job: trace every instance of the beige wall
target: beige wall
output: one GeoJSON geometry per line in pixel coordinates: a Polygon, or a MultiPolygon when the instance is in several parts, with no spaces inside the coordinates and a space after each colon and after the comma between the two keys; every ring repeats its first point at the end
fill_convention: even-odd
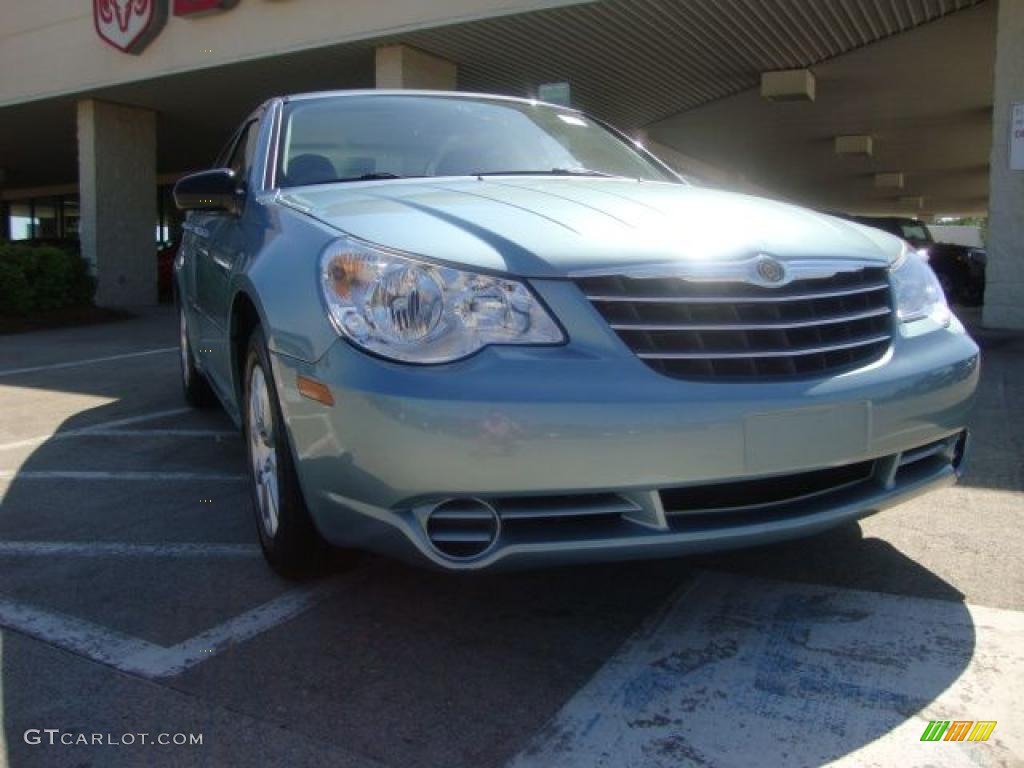
{"type": "Polygon", "coordinates": [[[187,20],[171,16],[161,34],[139,56],[122,53],[100,41],[93,27],[91,0],[1,0],[0,5],[0,106],[205,67],[342,42],[362,39],[466,20],[577,3],[581,0],[244,0],[230,11],[187,20]]]}

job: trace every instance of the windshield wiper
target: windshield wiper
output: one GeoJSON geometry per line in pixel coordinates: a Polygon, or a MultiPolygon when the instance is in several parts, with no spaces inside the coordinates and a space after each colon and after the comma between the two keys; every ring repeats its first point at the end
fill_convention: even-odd
{"type": "MultiPolygon", "coordinates": [[[[625,178],[618,175],[590,169],[578,168],[579,169],[554,168],[545,170],[524,170],[494,171],[471,173],[464,175],[481,177],[488,176],[523,176],[530,175],[553,176],[571,176],[594,177],[625,178]]],[[[413,175],[405,176],[388,172],[373,172],[358,176],[338,178],[308,183],[311,185],[316,185],[353,182],[376,180],[385,180],[415,178],[432,178],[427,176],[413,175]]]]}
{"type": "Polygon", "coordinates": [[[378,180],[393,179],[410,178],[389,172],[373,172],[351,177],[346,177],[337,179],[338,182],[350,182],[357,181],[378,180]]]}
{"type": "Polygon", "coordinates": [[[554,168],[545,170],[522,170],[500,171],[492,171],[469,174],[476,176],[529,175],[568,176],[605,177],[614,178],[623,178],[618,175],[601,171],[583,168],[554,168]]]}
{"type": "Polygon", "coordinates": [[[376,172],[360,175],[362,176],[334,178],[315,181],[288,184],[287,186],[310,186],[373,180],[386,180],[393,179],[416,178],[412,176],[403,176],[387,172],[376,172]]]}

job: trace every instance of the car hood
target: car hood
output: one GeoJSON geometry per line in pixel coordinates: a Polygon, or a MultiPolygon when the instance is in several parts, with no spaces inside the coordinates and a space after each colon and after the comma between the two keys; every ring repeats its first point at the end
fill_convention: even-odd
{"type": "Polygon", "coordinates": [[[278,194],[277,201],[360,239],[429,258],[526,277],[563,277],[574,273],[671,262],[746,258],[755,253],[769,253],[783,260],[834,258],[891,262],[900,255],[901,241],[890,235],[809,210],[770,200],[681,184],[600,178],[505,177],[414,179],[340,183],[289,189],[278,194]]]}

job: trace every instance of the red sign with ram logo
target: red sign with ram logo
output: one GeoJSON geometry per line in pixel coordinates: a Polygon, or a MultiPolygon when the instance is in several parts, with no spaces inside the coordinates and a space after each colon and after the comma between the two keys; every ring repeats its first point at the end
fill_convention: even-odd
{"type": "Polygon", "coordinates": [[[97,33],[108,44],[126,53],[139,54],[159,33],[167,20],[167,0],[93,0],[94,22],[97,33]]]}
{"type": "Polygon", "coordinates": [[[187,16],[201,14],[223,10],[227,10],[237,4],[237,0],[174,0],[173,12],[175,16],[187,16]]]}
{"type": "MultiPolygon", "coordinates": [[[[105,42],[123,52],[134,54],[139,54],[163,29],[168,17],[168,0],[93,0],[94,22],[97,33],[105,42]]],[[[187,17],[227,10],[237,5],[237,0],[173,0],[173,15],[180,17],[187,17]]]]}

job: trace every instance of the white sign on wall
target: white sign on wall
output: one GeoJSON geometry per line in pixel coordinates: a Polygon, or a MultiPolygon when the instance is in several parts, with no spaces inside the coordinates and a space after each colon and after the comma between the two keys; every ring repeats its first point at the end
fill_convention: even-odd
{"type": "Polygon", "coordinates": [[[1013,104],[1011,111],[1010,140],[1010,170],[1024,171],[1024,102],[1013,104]]]}

